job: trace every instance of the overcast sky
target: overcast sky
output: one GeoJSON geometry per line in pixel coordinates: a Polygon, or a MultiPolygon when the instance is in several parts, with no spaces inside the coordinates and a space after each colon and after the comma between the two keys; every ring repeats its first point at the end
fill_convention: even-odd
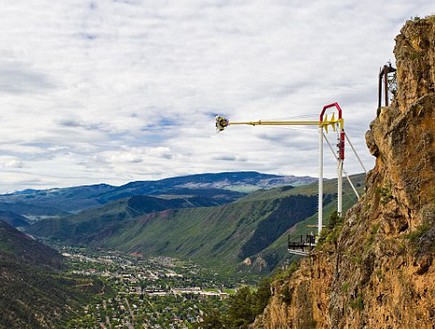
{"type": "MultiPolygon", "coordinates": [[[[432,0],[365,1],[255,0],[90,0],[0,0],[0,193],[31,188],[48,188],[100,183],[119,185],[135,180],[146,180],[198,173],[251,170],[267,173],[318,176],[318,137],[316,128],[232,126],[217,135],[214,126],[215,113],[229,116],[230,120],[289,119],[316,120],[324,104],[338,102],[343,109],[346,130],[368,169],[372,168],[373,160],[365,145],[364,134],[376,114],[377,100],[377,79],[380,66],[393,59],[394,39],[405,21],[416,16],[424,17],[434,13],[432,0]]],[[[325,169],[327,177],[335,177],[335,161],[330,151],[325,149],[325,169]]],[[[350,174],[363,171],[349,151],[344,167],[350,174]]],[[[334,143],[335,135],[331,132],[327,135],[334,143]]]]}

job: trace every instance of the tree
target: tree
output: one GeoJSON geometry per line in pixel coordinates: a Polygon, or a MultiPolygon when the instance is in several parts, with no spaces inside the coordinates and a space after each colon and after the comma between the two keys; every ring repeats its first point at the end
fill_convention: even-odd
{"type": "Polygon", "coordinates": [[[227,322],[225,318],[218,309],[211,309],[204,315],[203,320],[203,321],[196,325],[194,328],[203,329],[224,329],[229,328],[227,322]]]}
{"type": "Polygon", "coordinates": [[[262,313],[267,305],[271,296],[270,283],[270,279],[266,278],[264,278],[264,279],[260,281],[257,292],[254,295],[253,313],[256,316],[262,313]]]}
{"type": "Polygon", "coordinates": [[[253,295],[249,287],[245,286],[238,290],[238,292],[230,297],[229,303],[228,318],[230,324],[232,328],[247,328],[249,324],[253,322],[255,318],[255,315],[253,311],[253,307],[254,302],[253,295]]]}

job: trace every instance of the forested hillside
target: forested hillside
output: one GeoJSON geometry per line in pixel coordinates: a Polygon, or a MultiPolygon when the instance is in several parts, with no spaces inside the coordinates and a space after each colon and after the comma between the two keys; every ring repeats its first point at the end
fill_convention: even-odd
{"type": "Polygon", "coordinates": [[[36,241],[15,229],[0,219],[0,328],[9,329],[36,329],[62,327],[62,322],[73,316],[80,307],[82,303],[90,299],[93,294],[103,292],[103,284],[100,280],[81,279],[73,278],[65,274],[63,270],[63,257],[56,251],[36,241]]]}

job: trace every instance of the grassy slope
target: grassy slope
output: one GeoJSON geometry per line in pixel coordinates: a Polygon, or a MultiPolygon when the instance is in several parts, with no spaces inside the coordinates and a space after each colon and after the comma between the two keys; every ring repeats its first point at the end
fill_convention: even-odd
{"type": "Polygon", "coordinates": [[[120,233],[104,241],[103,245],[107,247],[116,247],[124,250],[141,251],[147,254],[162,254],[184,258],[191,258],[207,265],[215,265],[216,261],[225,260],[226,264],[230,265],[238,261],[238,255],[255,228],[256,223],[266,218],[276,208],[271,199],[256,203],[248,202],[209,208],[183,209],[144,216],[140,219],[128,223],[120,233]]]}
{"type": "Polygon", "coordinates": [[[100,208],[86,210],[76,215],[68,217],[44,220],[26,228],[26,231],[34,235],[47,238],[54,238],[65,242],[74,243],[82,243],[87,244],[94,236],[96,232],[106,232],[108,235],[112,229],[119,229],[119,222],[130,220],[146,213],[156,212],[171,209],[199,206],[203,205],[208,206],[215,203],[210,199],[192,196],[175,196],[171,198],[160,198],[148,196],[137,196],[129,198],[118,200],[112,202],[100,208]]]}

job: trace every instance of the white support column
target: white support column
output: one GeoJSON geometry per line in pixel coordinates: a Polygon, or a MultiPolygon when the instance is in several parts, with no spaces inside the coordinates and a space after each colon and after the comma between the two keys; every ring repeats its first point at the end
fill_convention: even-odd
{"type": "Polygon", "coordinates": [[[322,229],[323,223],[323,127],[319,125],[319,179],[318,186],[319,184],[318,197],[318,237],[319,239],[320,235],[322,229]]]}
{"type": "Polygon", "coordinates": [[[341,128],[338,133],[337,148],[337,203],[337,213],[339,217],[342,217],[342,182],[343,171],[344,151],[344,144],[345,136],[343,128],[341,128]]]}

